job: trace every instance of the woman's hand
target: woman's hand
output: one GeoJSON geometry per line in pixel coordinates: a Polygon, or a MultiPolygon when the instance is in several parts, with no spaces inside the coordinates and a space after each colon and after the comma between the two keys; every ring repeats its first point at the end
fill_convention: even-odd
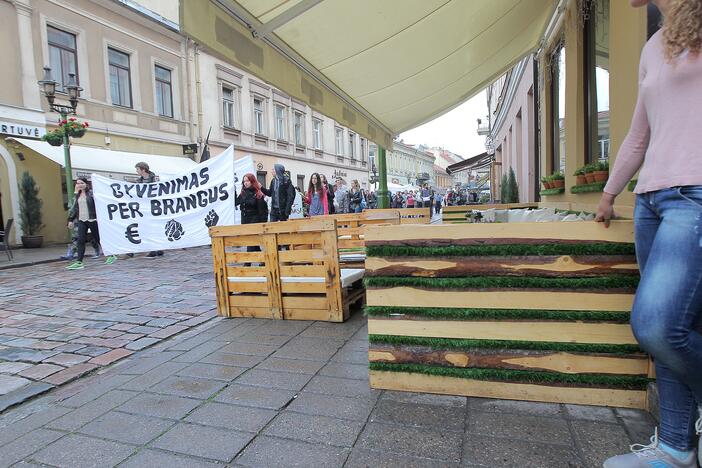
{"type": "Polygon", "coordinates": [[[613,207],[615,196],[605,192],[603,194],[598,205],[596,214],[595,218],[595,222],[603,222],[606,228],[609,227],[610,221],[615,215],[613,207]]]}

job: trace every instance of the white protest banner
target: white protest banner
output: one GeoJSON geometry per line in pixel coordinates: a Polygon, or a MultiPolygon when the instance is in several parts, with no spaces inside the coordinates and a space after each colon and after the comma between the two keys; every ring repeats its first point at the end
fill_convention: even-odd
{"type": "MultiPolygon", "coordinates": [[[[152,183],[136,183],[122,182],[96,175],[91,177],[102,247],[106,255],[154,251],[205,245],[211,244],[208,228],[212,226],[233,224],[235,220],[234,184],[235,170],[233,147],[229,147],[224,153],[172,178],[152,183]]],[[[157,172],[159,168],[151,168],[157,172]]]]}
{"type": "MultiPolygon", "coordinates": [[[[234,182],[237,196],[241,192],[242,188],[243,178],[244,174],[251,173],[255,178],[254,163],[252,155],[247,155],[242,158],[235,161],[234,164],[234,182]]],[[[241,213],[240,206],[237,205],[235,209],[235,219],[233,224],[241,224],[241,213]]],[[[230,147],[232,150],[233,155],[233,147],[230,147]]]]}
{"type": "Polygon", "coordinates": [[[301,193],[296,191],[296,196],[291,208],[291,212],[289,218],[289,219],[304,218],[303,210],[303,206],[302,197],[301,193]]]}

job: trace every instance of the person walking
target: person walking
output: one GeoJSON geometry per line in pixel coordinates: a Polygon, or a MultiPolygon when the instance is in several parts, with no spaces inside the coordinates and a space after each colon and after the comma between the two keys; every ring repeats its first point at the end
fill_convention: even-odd
{"type": "Polygon", "coordinates": [[[334,200],[335,208],[335,212],[339,214],[344,214],[350,212],[350,193],[343,178],[338,177],[335,182],[335,190],[334,188],[335,196],[334,200]]]}
{"type": "MultiPolygon", "coordinates": [[[[74,190],[75,198],[68,215],[68,228],[72,230],[75,226],[77,233],[76,247],[77,253],[77,260],[66,267],[66,269],[73,270],[83,269],[84,265],[83,261],[88,230],[90,230],[95,244],[99,246],[100,240],[93,194],[89,187],[89,183],[86,177],[79,177],[76,181],[74,190]]],[[[105,261],[106,264],[112,264],[116,260],[117,256],[111,255],[105,261]]]]}
{"type": "Polygon", "coordinates": [[[263,223],[268,220],[268,206],[265,200],[264,195],[261,189],[261,185],[253,174],[248,173],[243,176],[242,183],[242,187],[240,192],[236,198],[236,205],[241,207],[241,224],[263,223]]]}
{"type": "Polygon", "coordinates": [[[322,183],[322,180],[318,173],[313,173],[310,180],[306,196],[306,200],[309,205],[309,217],[329,214],[329,209],[327,191],[326,185],[322,183]]]}
{"type": "Polygon", "coordinates": [[[357,179],[352,181],[350,197],[351,197],[351,212],[356,213],[360,213],[363,209],[364,195],[357,179]]]}
{"type": "Polygon", "coordinates": [[[265,195],[271,198],[270,222],[281,221],[287,221],[290,215],[295,197],[295,190],[289,178],[285,173],[285,167],[281,164],[275,164],[270,173],[274,176],[268,189],[262,187],[261,190],[265,195]]]}
{"type": "Polygon", "coordinates": [[[407,196],[406,203],[406,207],[409,208],[413,208],[415,207],[415,203],[414,192],[412,191],[411,190],[407,196]]]}
{"type": "MultiPolygon", "coordinates": [[[[140,183],[153,183],[158,180],[157,176],[151,171],[149,165],[145,162],[140,162],[135,165],[135,167],[138,175],[140,176],[137,182],[140,183]]],[[[164,252],[160,250],[156,251],[152,251],[147,254],[144,258],[152,259],[163,256],[164,252]]],[[[131,253],[130,257],[134,255],[131,253]]]]}
{"type": "Polygon", "coordinates": [[[334,191],[332,185],[328,183],[326,176],[322,174],[320,175],[322,183],[326,189],[327,193],[328,201],[327,199],[327,204],[329,208],[329,214],[335,214],[334,200],[335,196],[334,191]]]}
{"type": "Polygon", "coordinates": [[[442,205],[443,197],[441,193],[437,193],[435,197],[435,213],[436,215],[440,214],[442,205]]]}
{"type": "MultiPolygon", "coordinates": [[[[598,206],[595,220],[608,226],[614,216],[613,203],[639,168],[634,216],[636,254],[641,277],[635,296],[630,319],[632,330],[641,348],[651,354],[654,360],[659,397],[660,425],[648,445],[632,447],[633,453],[612,457],[604,462],[605,468],[695,467],[702,462],[702,442],[697,442],[697,456],[695,452],[695,432],[702,433],[702,335],[698,327],[702,321],[702,157],[702,124],[698,116],[702,105],[702,0],[654,0],[664,17],[662,28],[651,37],[644,47],[640,59],[639,94],[630,129],[622,144],[598,206]]],[[[649,0],[629,0],[633,7],[648,5],[649,0]]]]}

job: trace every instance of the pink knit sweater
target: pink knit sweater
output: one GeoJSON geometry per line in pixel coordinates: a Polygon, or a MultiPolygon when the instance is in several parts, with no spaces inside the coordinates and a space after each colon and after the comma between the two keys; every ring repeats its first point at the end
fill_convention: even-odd
{"type": "Polygon", "coordinates": [[[643,50],[640,63],[639,90],[638,100],[630,129],[620,148],[608,182],[603,190],[609,194],[618,195],[640,167],[635,193],[643,193],[682,185],[702,185],[702,54],[695,56],[685,53],[668,63],[664,56],[661,30],[647,42],[643,50]]]}

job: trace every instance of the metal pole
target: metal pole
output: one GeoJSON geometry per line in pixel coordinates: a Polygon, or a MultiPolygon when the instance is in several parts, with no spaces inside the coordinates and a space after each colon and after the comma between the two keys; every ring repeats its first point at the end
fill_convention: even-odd
{"type": "MultiPolygon", "coordinates": [[[[73,203],[73,197],[72,172],[70,152],[70,142],[68,134],[64,131],[63,140],[64,155],[65,165],[65,175],[67,195],[68,205],[69,210],[73,203]]],[[[61,122],[66,121],[67,119],[67,113],[62,111],[60,114],[61,116],[61,122]]]]}
{"type": "Polygon", "coordinates": [[[379,183],[379,188],[377,193],[378,201],[378,208],[389,208],[388,192],[387,185],[386,155],[385,148],[378,146],[378,161],[379,183]]]}

